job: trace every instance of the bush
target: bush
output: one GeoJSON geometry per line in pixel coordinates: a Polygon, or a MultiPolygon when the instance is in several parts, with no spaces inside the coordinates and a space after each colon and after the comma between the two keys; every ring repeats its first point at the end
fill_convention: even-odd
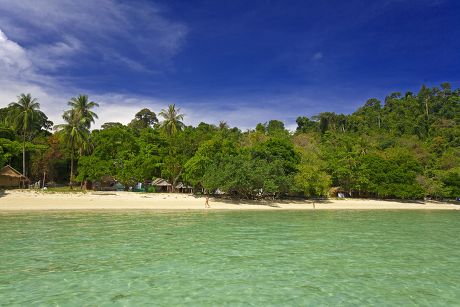
{"type": "Polygon", "coordinates": [[[152,186],[151,186],[147,188],[146,192],[149,193],[155,193],[156,191],[154,187],[152,186]]]}

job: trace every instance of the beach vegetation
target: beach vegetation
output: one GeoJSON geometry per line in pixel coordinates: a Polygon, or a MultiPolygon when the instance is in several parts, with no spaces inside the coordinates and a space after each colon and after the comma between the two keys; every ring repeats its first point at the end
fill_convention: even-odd
{"type": "Polygon", "coordinates": [[[97,129],[90,129],[97,118],[96,109],[98,104],[81,95],[71,99],[67,105],[71,108],[63,114],[64,123],[55,126],[54,133],[48,132],[53,125],[39,109],[38,101],[30,95],[19,95],[18,102],[0,110],[0,166],[9,164],[19,169],[22,163],[27,163],[27,174],[33,182],[45,177],[48,181],[77,183],[98,182],[105,178],[112,178],[127,188],[140,182],[146,184],[155,178],[163,178],[174,186],[179,183],[194,186],[196,193],[210,193],[240,198],[317,197],[335,196],[339,193],[351,197],[393,198],[398,199],[455,198],[460,196],[460,91],[446,84],[431,88],[423,86],[418,93],[391,93],[382,101],[372,97],[350,115],[325,112],[312,116],[301,115],[296,119],[297,127],[295,131],[288,131],[282,121],[273,119],[258,124],[252,129],[243,131],[222,120],[212,124],[202,122],[195,126],[185,125],[185,116],[176,105],[172,104],[158,113],[146,108],[141,109],[127,125],[115,122],[104,123],[97,129]]]}
{"type": "Polygon", "coordinates": [[[22,138],[22,174],[27,177],[26,158],[26,141],[33,137],[33,133],[40,131],[43,128],[47,129],[52,123],[48,121],[46,116],[40,109],[40,105],[37,99],[32,97],[31,94],[19,94],[17,102],[9,103],[7,110],[4,111],[5,117],[4,122],[8,123],[11,128],[15,129],[22,138]]]}
{"type": "Polygon", "coordinates": [[[180,108],[176,108],[175,104],[171,104],[173,105],[169,105],[167,109],[162,109],[160,113],[158,114],[164,119],[161,123],[161,127],[165,130],[168,135],[170,136],[176,133],[182,129],[184,125],[182,121],[184,117],[184,114],[180,114],[180,108]]]}
{"type": "Polygon", "coordinates": [[[83,153],[88,152],[92,145],[90,129],[91,125],[98,117],[96,113],[91,110],[100,105],[96,103],[88,100],[88,95],[79,95],[79,96],[71,98],[68,104],[72,109],[65,111],[62,117],[65,122],[66,123],[57,125],[54,128],[69,146],[70,152],[70,166],[69,187],[72,189],[75,178],[74,165],[74,160],[76,148],[79,148],[80,155],[83,155],[83,153]]]}

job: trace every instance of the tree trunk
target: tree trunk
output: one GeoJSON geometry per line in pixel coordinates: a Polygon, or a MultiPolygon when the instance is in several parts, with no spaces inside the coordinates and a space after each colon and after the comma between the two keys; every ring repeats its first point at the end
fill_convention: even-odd
{"type": "Polygon", "coordinates": [[[428,119],[429,113],[428,102],[428,98],[426,98],[425,101],[425,110],[427,119],[428,119]]]}
{"type": "Polygon", "coordinates": [[[26,176],[26,164],[25,159],[26,161],[25,154],[25,145],[26,137],[24,132],[23,135],[23,166],[22,164],[23,168],[23,175],[26,176]]]}
{"type": "Polygon", "coordinates": [[[178,175],[172,179],[172,192],[176,192],[175,191],[176,184],[178,180],[181,175],[183,170],[181,169],[180,168],[178,175]]]}
{"type": "Polygon", "coordinates": [[[74,153],[74,149],[73,142],[71,142],[71,164],[70,175],[69,186],[71,190],[73,187],[73,167],[74,153]]]}

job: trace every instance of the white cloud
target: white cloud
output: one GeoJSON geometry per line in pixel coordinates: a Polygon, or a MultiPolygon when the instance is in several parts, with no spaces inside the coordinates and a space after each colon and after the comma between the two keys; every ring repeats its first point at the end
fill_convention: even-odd
{"type": "Polygon", "coordinates": [[[71,36],[67,36],[63,37],[63,41],[58,42],[50,44],[41,44],[36,46],[32,48],[28,51],[28,55],[31,59],[36,67],[46,70],[55,70],[66,66],[73,65],[69,58],[79,53],[82,49],[82,44],[79,40],[71,36]]]}
{"type": "MultiPolygon", "coordinates": [[[[0,0],[0,108],[15,100],[20,93],[29,93],[38,98],[42,109],[53,122],[62,123],[61,115],[67,107],[67,101],[79,93],[88,93],[91,99],[100,102],[101,106],[98,112],[101,118],[97,121],[96,128],[105,122],[112,121],[129,122],[137,111],[152,102],[143,97],[133,97],[111,93],[92,93],[84,89],[63,83],[64,78],[58,74],[60,69],[74,65],[80,65],[79,61],[82,55],[97,55],[100,60],[106,61],[108,65],[117,65],[136,71],[152,71],[137,59],[123,54],[125,47],[134,52],[144,53],[162,65],[170,60],[179,50],[187,31],[186,25],[166,19],[160,15],[161,11],[150,3],[139,3],[134,7],[111,0],[92,1],[88,0],[75,1],[71,0],[26,0],[16,1],[0,0]]],[[[159,105],[154,111],[161,109],[159,105]]]]}
{"type": "Polygon", "coordinates": [[[0,66],[3,72],[2,75],[21,73],[22,72],[31,69],[32,64],[28,58],[26,53],[24,49],[15,42],[8,39],[8,37],[0,30],[0,66]]]}
{"type": "Polygon", "coordinates": [[[162,16],[162,11],[153,4],[146,2],[139,2],[134,6],[113,0],[82,0],[78,1],[70,0],[20,0],[16,1],[0,0],[0,26],[7,35],[27,48],[36,66],[41,69],[49,69],[53,70],[60,66],[70,65],[71,57],[80,51],[101,58],[112,60],[112,65],[121,64],[138,71],[140,66],[153,65],[162,65],[170,60],[180,49],[187,33],[187,28],[184,24],[167,19],[162,16]],[[143,60],[149,62],[144,65],[136,59],[137,64],[133,65],[134,59],[129,59],[123,54],[128,49],[130,53],[144,54],[143,60]],[[125,57],[126,61],[118,61],[125,57]]]}
{"type": "MultiPolygon", "coordinates": [[[[195,101],[167,100],[137,95],[131,95],[112,93],[93,93],[80,89],[64,87],[57,78],[52,77],[37,72],[37,66],[52,65],[52,63],[42,62],[37,62],[37,53],[49,51],[51,55],[73,53],[82,46],[77,40],[67,39],[68,43],[56,44],[42,50],[36,49],[30,51],[9,39],[0,31],[0,66],[3,72],[0,79],[1,90],[0,95],[1,106],[5,106],[16,99],[17,95],[21,93],[29,93],[38,98],[42,109],[55,124],[62,122],[61,115],[67,108],[67,100],[81,92],[89,93],[90,99],[99,103],[100,107],[97,111],[99,117],[94,127],[98,129],[104,122],[120,122],[127,125],[132,119],[137,111],[145,107],[149,108],[158,114],[162,108],[166,108],[168,104],[175,103],[180,107],[182,103],[181,111],[186,115],[185,120],[186,124],[198,125],[201,121],[217,124],[222,120],[226,121],[232,126],[237,126],[242,129],[253,128],[257,122],[265,122],[271,119],[278,119],[285,120],[289,117],[280,118],[281,110],[274,108],[267,108],[250,106],[252,101],[264,101],[283,108],[279,100],[292,99],[285,97],[280,97],[272,101],[261,97],[243,98],[237,103],[220,99],[220,103],[214,104],[209,102],[195,101]],[[222,110],[221,104],[235,106],[231,109],[222,110]],[[16,74],[17,70],[23,73],[16,74]]],[[[283,112],[283,116],[289,116],[289,112],[283,112]]],[[[215,101],[219,101],[218,97],[215,101]]]]}
{"type": "MultiPolygon", "coordinates": [[[[67,101],[80,93],[88,94],[90,99],[99,103],[100,107],[97,111],[100,119],[96,121],[95,128],[99,127],[106,122],[114,122],[129,123],[136,112],[145,107],[149,108],[158,114],[161,109],[172,103],[182,107],[186,124],[196,125],[202,121],[217,124],[222,120],[227,121],[230,126],[236,126],[242,129],[254,128],[257,123],[276,119],[284,121],[288,128],[295,127],[295,117],[302,114],[311,115],[320,111],[321,106],[306,98],[310,95],[303,93],[293,93],[282,96],[245,96],[229,98],[215,97],[207,97],[205,101],[199,97],[195,98],[191,97],[154,97],[130,94],[95,92],[62,83],[62,77],[50,74],[67,65],[80,64],[75,60],[85,53],[98,52],[103,58],[109,57],[115,65],[119,63],[135,71],[145,71],[147,68],[135,58],[124,56],[117,45],[110,47],[107,41],[113,42],[119,39],[121,44],[131,43],[130,47],[146,53],[160,62],[167,62],[179,49],[187,31],[186,27],[179,23],[173,22],[161,17],[158,9],[149,7],[141,8],[134,12],[132,8],[122,5],[110,0],[93,1],[45,0],[38,2],[30,0],[16,1],[0,0],[0,27],[6,27],[5,34],[0,31],[0,107],[4,107],[22,93],[29,93],[38,98],[42,109],[55,124],[62,123],[61,115],[67,107],[67,101]],[[140,25],[145,27],[145,33],[132,32],[140,25]],[[124,39],[130,35],[134,39],[124,39]]],[[[313,56],[318,60],[324,56],[319,52],[313,56]]]]}

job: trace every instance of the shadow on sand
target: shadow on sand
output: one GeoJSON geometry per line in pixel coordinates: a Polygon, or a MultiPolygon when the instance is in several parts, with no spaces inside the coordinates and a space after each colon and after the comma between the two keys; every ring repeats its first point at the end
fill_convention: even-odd
{"type": "MultiPolygon", "coordinates": [[[[225,197],[221,197],[211,196],[210,199],[210,203],[217,202],[234,205],[238,206],[243,205],[265,206],[273,208],[280,208],[279,204],[291,204],[306,205],[331,203],[331,201],[327,199],[301,199],[295,198],[289,199],[256,199],[256,200],[236,198],[225,197]]],[[[194,195],[195,198],[199,199],[203,199],[203,203],[205,200],[205,196],[201,195],[194,195]]]]}
{"type": "Polygon", "coordinates": [[[425,204],[425,201],[423,200],[418,200],[412,199],[414,200],[404,199],[381,199],[378,198],[374,199],[367,199],[370,200],[376,200],[384,202],[391,202],[402,203],[419,204],[425,204]]]}
{"type": "MultiPolygon", "coordinates": [[[[369,198],[347,198],[343,199],[337,198],[325,199],[327,198],[313,199],[290,198],[276,199],[256,199],[256,200],[236,198],[217,196],[213,195],[210,199],[210,202],[221,202],[226,204],[241,205],[259,205],[271,207],[275,208],[279,208],[281,204],[311,205],[316,204],[326,204],[335,202],[343,200],[353,201],[354,200],[359,201],[368,200],[372,201],[391,202],[405,204],[445,204],[447,203],[455,205],[460,205],[460,201],[452,200],[435,200],[405,199],[391,199],[369,198]]],[[[202,198],[204,203],[205,195],[194,195],[195,198],[202,198]]]]}

